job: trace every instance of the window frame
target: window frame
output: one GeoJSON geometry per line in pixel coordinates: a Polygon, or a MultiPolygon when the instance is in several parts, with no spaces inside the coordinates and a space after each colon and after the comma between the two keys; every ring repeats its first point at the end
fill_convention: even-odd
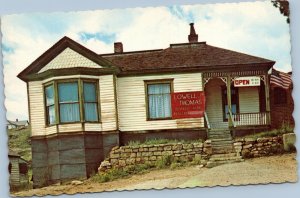
{"type": "Polygon", "coordinates": [[[100,94],[99,79],[79,78],[71,78],[69,79],[62,79],[54,80],[47,82],[43,84],[44,106],[45,127],[50,127],[56,125],[72,124],[81,123],[101,123],[101,111],[100,98],[100,94]],[[61,122],[60,115],[60,107],[59,103],[58,84],[61,83],[67,83],[70,82],[76,82],[78,87],[78,92],[79,114],[80,118],[79,121],[71,122],[61,122]],[[84,82],[93,83],[96,85],[95,88],[96,93],[97,113],[97,121],[87,121],[85,120],[84,111],[84,99],[83,84],[84,82]],[[56,122],[53,124],[49,124],[47,117],[46,95],[45,88],[51,85],[52,83],[54,87],[54,102],[55,110],[56,122]]]}
{"type": "Polygon", "coordinates": [[[55,85],[53,81],[49,82],[43,85],[43,89],[44,105],[44,114],[46,126],[52,126],[56,125],[58,117],[57,116],[56,109],[57,103],[55,89],[55,85]],[[51,124],[50,125],[49,118],[47,102],[46,93],[46,88],[50,86],[53,86],[54,102],[53,107],[54,105],[55,117],[55,122],[51,124]]]}
{"type": "Polygon", "coordinates": [[[82,102],[82,111],[83,115],[82,115],[84,119],[82,120],[86,123],[100,123],[101,121],[101,115],[100,117],[101,112],[100,99],[99,84],[99,80],[89,79],[82,79],[81,82],[81,86],[82,94],[80,94],[82,97],[83,98],[79,100],[82,102]],[[85,104],[84,95],[84,85],[85,81],[87,83],[91,83],[95,84],[95,88],[96,100],[94,101],[97,101],[92,103],[96,103],[97,107],[97,121],[86,121],[85,118],[85,113],[84,102],[85,104]]]}
{"type": "Polygon", "coordinates": [[[56,96],[57,94],[58,100],[57,104],[58,108],[58,112],[59,118],[58,120],[59,124],[63,124],[80,123],[82,121],[81,112],[81,108],[80,87],[79,80],[74,79],[72,80],[61,80],[55,83],[57,84],[57,88],[55,92],[56,96]],[[60,114],[61,112],[61,107],[60,109],[61,103],[59,101],[59,95],[58,90],[59,84],[63,84],[64,83],[77,83],[78,93],[78,102],[67,102],[62,104],[78,104],[79,106],[79,121],[71,122],[63,122],[62,123],[60,114]]]}
{"type": "Polygon", "coordinates": [[[145,97],[146,111],[146,121],[150,121],[165,120],[172,120],[172,106],[170,105],[170,117],[158,118],[150,118],[149,102],[148,91],[148,85],[163,84],[169,84],[170,86],[170,102],[171,104],[171,95],[174,91],[174,78],[169,78],[167,79],[148,80],[144,80],[145,97]]]}

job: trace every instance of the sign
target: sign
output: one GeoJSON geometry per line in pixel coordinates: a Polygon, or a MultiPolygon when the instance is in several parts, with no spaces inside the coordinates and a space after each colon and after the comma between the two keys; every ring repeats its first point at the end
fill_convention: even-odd
{"type": "Polygon", "coordinates": [[[172,118],[174,119],[187,118],[198,118],[203,117],[205,109],[205,95],[203,91],[198,91],[194,92],[183,92],[171,93],[172,113],[172,118]]]}
{"type": "Polygon", "coordinates": [[[260,77],[254,76],[250,76],[248,77],[239,77],[234,79],[234,87],[240,87],[255,86],[260,86],[260,77]]]}

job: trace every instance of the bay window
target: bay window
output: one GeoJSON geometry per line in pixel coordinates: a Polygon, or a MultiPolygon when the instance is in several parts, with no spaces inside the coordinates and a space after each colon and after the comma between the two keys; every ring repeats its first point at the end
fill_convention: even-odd
{"type": "Polygon", "coordinates": [[[74,79],[76,80],[60,81],[54,81],[49,84],[45,86],[44,90],[45,96],[46,125],[61,124],[67,123],[86,122],[99,122],[99,116],[98,91],[98,81],[94,80],[74,79]]]}

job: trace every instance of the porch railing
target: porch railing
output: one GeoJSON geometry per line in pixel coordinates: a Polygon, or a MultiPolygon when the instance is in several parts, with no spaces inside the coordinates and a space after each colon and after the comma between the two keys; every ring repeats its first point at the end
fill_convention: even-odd
{"type": "Polygon", "coordinates": [[[234,122],[236,126],[241,126],[258,125],[269,125],[269,120],[268,118],[270,113],[268,112],[259,112],[257,113],[244,113],[232,114],[232,117],[234,122]]]}

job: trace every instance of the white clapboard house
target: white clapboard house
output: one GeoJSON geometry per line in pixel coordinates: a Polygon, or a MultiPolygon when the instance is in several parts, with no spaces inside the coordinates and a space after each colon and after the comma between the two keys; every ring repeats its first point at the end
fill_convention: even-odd
{"type": "Polygon", "coordinates": [[[190,32],[187,43],[170,44],[169,48],[151,50],[124,52],[122,42],[114,43],[114,53],[108,54],[98,54],[88,49],[67,37],[62,38],[17,76],[27,83],[28,99],[32,138],[32,161],[34,186],[37,187],[75,178],[86,178],[94,172],[110,150],[117,145],[123,145],[130,141],[142,141],[153,138],[182,139],[207,139],[212,131],[217,130],[231,131],[230,136],[239,136],[270,127],[269,72],[275,62],[270,60],[230,50],[212,46],[205,42],[199,42],[193,24],[190,24],[190,32]]]}

